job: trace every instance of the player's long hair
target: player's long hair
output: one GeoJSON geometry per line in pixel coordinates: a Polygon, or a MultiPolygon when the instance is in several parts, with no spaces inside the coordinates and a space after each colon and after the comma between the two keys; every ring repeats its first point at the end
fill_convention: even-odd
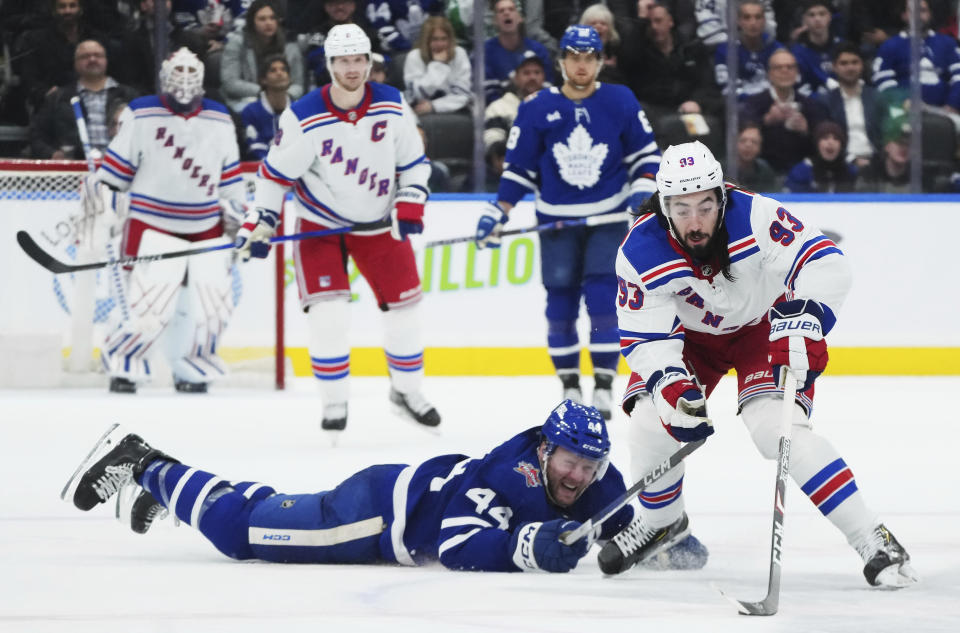
{"type": "MultiPolygon", "coordinates": [[[[725,221],[721,219],[720,223],[710,241],[708,257],[709,260],[716,259],[722,274],[727,280],[732,282],[736,281],[735,276],[730,272],[731,260],[728,248],[729,236],[725,221]]],[[[663,229],[675,235],[670,221],[661,205],[660,196],[655,194],[648,198],[640,208],[630,212],[637,216],[655,212],[659,224],[663,229]]],[[[728,182],[724,184],[727,190],[727,196],[722,196],[719,187],[714,189],[718,200],[723,200],[724,207],[721,211],[720,218],[726,218],[725,209],[730,202],[729,190],[741,190],[738,186],[728,182]]]]}

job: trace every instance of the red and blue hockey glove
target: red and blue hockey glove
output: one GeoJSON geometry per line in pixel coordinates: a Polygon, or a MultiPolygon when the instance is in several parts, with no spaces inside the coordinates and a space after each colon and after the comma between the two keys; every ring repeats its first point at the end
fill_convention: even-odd
{"type": "Polygon", "coordinates": [[[654,372],[647,380],[648,390],[651,391],[656,409],[667,432],[679,442],[690,442],[706,438],[714,432],[711,420],[707,417],[705,396],[697,384],[685,370],[669,366],[665,371],[654,372]]]}
{"type": "Polygon", "coordinates": [[[417,186],[408,186],[398,190],[394,199],[394,205],[391,211],[391,236],[398,241],[404,241],[407,235],[423,233],[423,219],[424,209],[427,198],[427,191],[417,186]]]}
{"type": "Polygon", "coordinates": [[[824,340],[824,324],[826,320],[832,320],[832,314],[826,319],[824,309],[817,301],[798,299],[775,304],[769,311],[770,329],[770,343],[768,359],[772,367],[774,377],[779,382],[781,378],[781,368],[787,367],[802,385],[797,389],[804,392],[811,387],[816,379],[825,369],[828,359],[826,344],[824,340]]]}
{"type": "Polygon", "coordinates": [[[484,213],[480,218],[477,226],[475,239],[478,248],[499,248],[501,244],[501,238],[500,234],[504,225],[508,219],[508,214],[495,202],[485,205],[484,213]]]}
{"type": "Polygon", "coordinates": [[[274,234],[279,223],[279,217],[277,213],[268,209],[258,208],[246,214],[244,221],[237,233],[234,243],[234,247],[243,262],[247,262],[251,257],[266,258],[270,249],[270,239],[274,234]]]}
{"type": "Polygon", "coordinates": [[[559,540],[561,534],[575,530],[581,526],[579,522],[562,519],[556,519],[551,521],[525,523],[514,530],[511,541],[511,548],[513,552],[513,562],[523,571],[540,570],[557,573],[565,573],[575,568],[580,559],[585,556],[591,544],[589,539],[585,536],[571,545],[566,545],[559,540]]]}

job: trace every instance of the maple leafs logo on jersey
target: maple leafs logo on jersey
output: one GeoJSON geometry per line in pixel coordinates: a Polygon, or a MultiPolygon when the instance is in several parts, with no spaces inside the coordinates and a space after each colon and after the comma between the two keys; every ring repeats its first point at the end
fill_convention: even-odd
{"type": "Polygon", "coordinates": [[[593,186],[600,180],[600,168],[608,152],[608,146],[604,143],[593,144],[593,139],[583,126],[578,124],[568,137],[566,146],[562,143],[555,143],[552,149],[553,155],[559,167],[561,178],[568,183],[581,189],[593,186]]]}
{"type": "Polygon", "coordinates": [[[535,488],[540,486],[539,470],[531,464],[522,460],[513,470],[524,476],[526,486],[529,488],[535,488]]]}

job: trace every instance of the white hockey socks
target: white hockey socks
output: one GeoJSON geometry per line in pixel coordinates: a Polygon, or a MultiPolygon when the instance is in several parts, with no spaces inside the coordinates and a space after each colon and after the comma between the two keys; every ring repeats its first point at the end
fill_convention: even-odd
{"type": "Polygon", "coordinates": [[[313,374],[318,379],[321,396],[324,404],[346,403],[349,396],[349,361],[350,347],[348,334],[350,306],[346,297],[317,302],[309,306],[307,315],[310,334],[309,339],[309,351],[313,374]]]}
{"type": "Polygon", "coordinates": [[[384,333],[384,349],[393,388],[401,393],[419,393],[424,373],[419,302],[396,309],[391,309],[383,313],[384,333]]]}

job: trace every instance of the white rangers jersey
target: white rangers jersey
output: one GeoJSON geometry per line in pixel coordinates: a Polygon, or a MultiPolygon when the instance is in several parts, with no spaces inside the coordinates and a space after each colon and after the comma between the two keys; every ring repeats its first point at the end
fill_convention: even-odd
{"type": "Polygon", "coordinates": [[[198,109],[186,115],[177,114],[167,107],[160,96],[153,95],[132,100],[121,115],[118,133],[110,143],[97,174],[98,179],[116,189],[129,192],[130,216],[160,229],[178,234],[195,234],[209,230],[221,222],[220,197],[245,204],[245,193],[239,165],[239,153],[233,121],[224,106],[206,98],[198,109]]]}
{"type": "Polygon", "coordinates": [[[657,214],[648,213],[636,219],[618,253],[616,267],[619,285],[617,304],[622,353],[633,372],[646,377],[669,366],[683,367],[682,356],[685,330],[723,335],[760,322],[780,297],[817,300],[825,310],[824,334],[829,332],[850,285],[850,270],[838,246],[817,229],[802,222],[772,199],[728,187],[728,202],[723,221],[729,234],[730,271],[735,281],[728,280],[708,263],[694,261],[659,223],[657,214]]]}
{"type": "Polygon", "coordinates": [[[292,187],[294,208],[300,217],[324,226],[339,227],[379,221],[388,217],[396,188],[416,185],[426,190],[430,171],[414,115],[396,88],[368,81],[362,102],[354,109],[345,112],[334,105],[330,97],[330,85],[314,90],[297,101],[281,115],[279,130],[259,170],[255,198],[256,207],[279,212],[286,191],[292,187]]]}

